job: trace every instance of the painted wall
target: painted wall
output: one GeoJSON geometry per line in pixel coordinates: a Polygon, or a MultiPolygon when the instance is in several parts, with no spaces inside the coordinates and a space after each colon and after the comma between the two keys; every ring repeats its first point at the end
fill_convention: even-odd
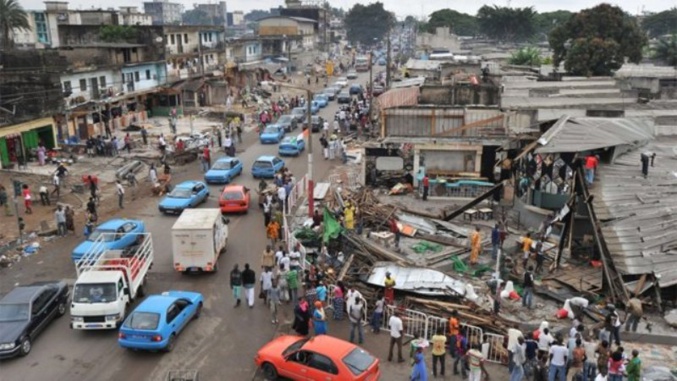
{"type": "Polygon", "coordinates": [[[161,64],[155,64],[139,65],[131,67],[125,67],[121,69],[119,81],[122,81],[124,75],[125,91],[139,91],[152,89],[166,82],[166,70],[164,64],[160,63],[161,64]],[[131,80],[133,88],[128,88],[128,83],[131,80]]]}
{"type": "Polygon", "coordinates": [[[100,94],[112,87],[114,92],[119,92],[121,84],[120,78],[116,75],[116,71],[110,70],[99,70],[89,72],[61,74],[61,81],[62,87],[66,92],[68,89],[68,82],[70,82],[70,88],[72,93],[67,100],[67,106],[70,106],[70,100],[74,100],[79,97],[83,97],[85,101],[92,100],[93,91],[92,90],[92,79],[96,77],[96,81],[98,88],[100,94]],[[85,88],[81,87],[80,80],[84,80],[85,88]],[[103,76],[105,83],[103,86],[101,79],[103,76]]]}

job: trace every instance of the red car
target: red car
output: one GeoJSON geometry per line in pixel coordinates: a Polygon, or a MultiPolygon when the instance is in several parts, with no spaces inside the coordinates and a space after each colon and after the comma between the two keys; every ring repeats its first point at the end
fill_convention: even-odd
{"type": "Polygon", "coordinates": [[[222,213],[247,213],[249,208],[251,196],[249,189],[241,185],[226,185],[224,188],[219,198],[219,206],[222,213]]]}
{"type": "Polygon", "coordinates": [[[349,342],[327,335],[321,335],[310,338],[298,336],[286,335],[278,337],[260,349],[255,358],[256,365],[260,367],[267,380],[275,380],[281,377],[297,380],[349,381],[377,381],[380,377],[379,360],[361,348],[349,342]]]}

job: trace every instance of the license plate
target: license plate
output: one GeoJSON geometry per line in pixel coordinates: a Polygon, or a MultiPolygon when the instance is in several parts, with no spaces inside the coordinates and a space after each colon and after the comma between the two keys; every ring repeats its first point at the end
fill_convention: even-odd
{"type": "Polygon", "coordinates": [[[130,338],[135,339],[144,339],[145,341],[146,337],[147,336],[141,335],[131,335],[130,338]]]}
{"type": "Polygon", "coordinates": [[[86,324],[85,327],[88,328],[101,328],[104,326],[101,324],[86,324]]]}

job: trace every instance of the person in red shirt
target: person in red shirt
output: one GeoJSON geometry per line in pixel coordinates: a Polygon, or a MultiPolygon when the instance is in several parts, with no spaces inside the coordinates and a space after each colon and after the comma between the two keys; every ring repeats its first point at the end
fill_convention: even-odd
{"type": "Polygon", "coordinates": [[[586,181],[588,185],[592,185],[594,180],[595,171],[599,162],[599,156],[591,154],[586,157],[584,166],[585,174],[586,181]]]}
{"type": "Polygon", "coordinates": [[[205,165],[207,170],[211,167],[211,163],[210,150],[208,146],[205,146],[203,150],[203,160],[205,161],[205,165]]]}
{"type": "Polygon", "coordinates": [[[425,201],[427,201],[429,190],[429,178],[426,173],[423,178],[422,180],[423,192],[422,200],[425,201]]]}
{"type": "Polygon", "coordinates": [[[26,214],[32,214],[32,196],[28,185],[23,183],[22,188],[22,195],[24,199],[25,211],[26,214]]]}
{"type": "Polygon", "coordinates": [[[392,233],[395,234],[395,247],[399,247],[400,236],[400,232],[399,229],[397,225],[397,221],[393,218],[391,218],[389,222],[389,226],[392,233]]]}

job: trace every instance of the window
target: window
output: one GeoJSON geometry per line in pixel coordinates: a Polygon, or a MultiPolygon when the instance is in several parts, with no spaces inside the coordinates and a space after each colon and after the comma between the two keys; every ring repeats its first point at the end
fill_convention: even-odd
{"type": "Polygon", "coordinates": [[[175,35],[173,34],[170,35],[171,45],[174,45],[175,43],[175,35]]]}
{"type": "Polygon", "coordinates": [[[80,79],[79,84],[80,82],[80,91],[86,91],[87,89],[87,83],[86,79],[80,79]]]}
{"type": "Polygon", "coordinates": [[[149,70],[147,70],[145,71],[146,75],[146,80],[150,80],[151,78],[151,71],[149,70]]]}
{"type": "Polygon", "coordinates": [[[122,278],[120,278],[118,282],[118,293],[122,293],[124,286],[124,284],[122,278]]]}
{"type": "Polygon", "coordinates": [[[327,373],[336,375],[338,374],[338,370],[334,363],[327,357],[316,353],[313,353],[309,361],[308,362],[308,366],[327,373]]]}
{"type": "Polygon", "coordinates": [[[168,308],[166,316],[166,321],[167,323],[171,323],[178,315],[180,311],[178,307],[174,304],[173,304],[168,308]]]}
{"type": "Polygon", "coordinates": [[[140,80],[140,76],[138,71],[136,71],[135,73],[134,71],[134,76],[135,82],[139,82],[140,80]]]}
{"type": "Polygon", "coordinates": [[[64,81],[63,84],[63,88],[64,92],[71,92],[72,90],[72,88],[71,81],[64,81]]]}
{"type": "Polygon", "coordinates": [[[106,77],[104,76],[100,76],[99,79],[99,85],[101,88],[105,88],[106,86],[106,77]]]}
{"type": "Polygon", "coordinates": [[[36,314],[42,311],[47,305],[53,294],[53,293],[48,290],[44,290],[33,300],[32,309],[32,314],[36,314]]]}
{"type": "Polygon", "coordinates": [[[189,40],[188,39],[188,34],[184,34],[184,43],[185,43],[187,44],[189,40]]]}

